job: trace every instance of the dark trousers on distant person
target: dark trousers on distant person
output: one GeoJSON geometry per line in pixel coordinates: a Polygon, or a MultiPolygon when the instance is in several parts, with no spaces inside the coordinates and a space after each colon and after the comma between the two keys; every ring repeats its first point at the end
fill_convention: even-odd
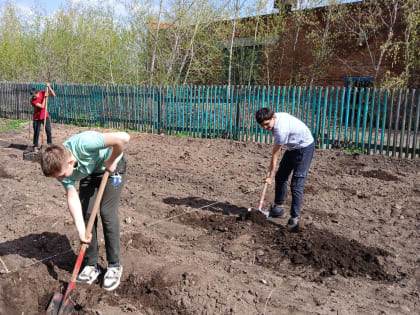
{"type": "MultiPolygon", "coordinates": [[[[34,132],[33,143],[34,147],[38,148],[39,137],[41,129],[43,126],[44,122],[43,118],[42,120],[34,120],[33,123],[33,128],[34,132]]],[[[50,144],[52,143],[51,124],[50,117],[47,117],[46,120],[46,124],[45,129],[47,137],[47,143],[50,144]]]]}
{"type": "MultiPolygon", "coordinates": [[[[116,167],[115,172],[110,175],[104,190],[100,206],[100,215],[102,222],[105,243],[106,253],[108,264],[120,263],[120,234],[119,207],[120,197],[126,178],[126,159],[124,154],[116,167]],[[121,181],[117,186],[113,181],[113,176],[121,175],[121,181]]],[[[86,226],[90,218],[103,175],[103,173],[94,173],[80,181],[79,193],[84,219],[86,226]]],[[[98,218],[96,217],[92,231],[92,238],[88,248],[86,251],[83,263],[84,266],[90,265],[94,265],[98,263],[98,248],[97,225],[98,218]]]]}
{"type": "Polygon", "coordinates": [[[287,151],[284,154],[275,177],[275,204],[284,204],[286,198],[288,178],[293,170],[293,174],[291,182],[292,202],[290,215],[293,217],[299,217],[303,198],[304,186],[312,159],[315,147],[314,141],[312,144],[304,148],[287,151]]]}

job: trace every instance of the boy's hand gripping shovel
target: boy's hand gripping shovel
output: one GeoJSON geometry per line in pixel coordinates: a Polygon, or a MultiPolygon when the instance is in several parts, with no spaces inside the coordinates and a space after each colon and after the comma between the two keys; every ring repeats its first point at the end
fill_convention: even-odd
{"type": "MultiPolygon", "coordinates": [[[[262,209],[263,208],[265,196],[268,185],[268,183],[265,183],[264,186],[261,196],[258,206],[257,210],[263,214],[267,217],[269,216],[269,212],[262,209]]],[[[250,208],[247,210],[249,211],[252,209],[250,208]]]]}
{"type": "MultiPolygon", "coordinates": [[[[85,254],[85,250],[88,248],[88,244],[82,244],[72,275],[70,283],[68,285],[64,295],[60,293],[55,293],[51,300],[46,312],[49,315],[64,315],[71,314],[74,308],[74,302],[70,298],[71,292],[75,286],[77,277],[85,254]]],[[[91,215],[90,216],[86,230],[86,236],[90,236],[94,222],[99,209],[102,197],[109,175],[109,171],[106,170],[102,178],[98,192],[91,215]]]]}

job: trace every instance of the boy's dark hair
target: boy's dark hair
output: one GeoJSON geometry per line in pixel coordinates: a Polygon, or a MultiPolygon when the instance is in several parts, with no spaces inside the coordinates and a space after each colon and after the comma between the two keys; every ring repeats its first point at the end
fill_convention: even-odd
{"type": "Polygon", "coordinates": [[[260,109],[256,111],[255,117],[258,123],[261,124],[263,121],[271,119],[274,114],[274,112],[269,108],[260,108],[260,109]]]}
{"type": "Polygon", "coordinates": [[[50,144],[42,149],[41,156],[41,167],[44,175],[48,177],[53,175],[61,171],[63,166],[67,160],[70,156],[70,152],[64,145],[60,144],[50,144]]]}
{"type": "Polygon", "coordinates": [[[34,88],[31,88],[30,91],[31,96],[32,95],[36,93],[38,91],[34,88]]]}

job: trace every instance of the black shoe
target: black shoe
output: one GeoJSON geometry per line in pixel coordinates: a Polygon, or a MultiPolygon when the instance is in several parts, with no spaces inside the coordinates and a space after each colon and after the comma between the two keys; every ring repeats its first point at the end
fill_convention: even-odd
{"type": "Polygon", "coordinates": [[[286,217],[286,215],[284,211],[283,207],[282,207],[275,205],[270,206],[269,217],[276,218],[282,218],[286,217]]]}
{"type": "Polygon", "coordinates": [[[298,217],[292,217],[288,220],[287,227],[290,229],[292,229],[298,226],[298,217]]]}

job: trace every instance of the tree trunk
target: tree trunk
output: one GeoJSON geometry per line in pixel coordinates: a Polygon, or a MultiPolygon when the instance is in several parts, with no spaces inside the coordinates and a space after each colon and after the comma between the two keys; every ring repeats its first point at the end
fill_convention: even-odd
{"type": "Polygon", "coordinates": [[[159,34],[160,23],[162,14],[163,2],[163,0],[160,0],[160,4],[159,15],[158,21],[155,34],[154,44],[153,48],[151,64],[150,71],[150,79],[149,84],[152,85],[153,83],[153,79],[154,67],[156,56],[157,45],[159,40],[158,36],[159,34]]]}

